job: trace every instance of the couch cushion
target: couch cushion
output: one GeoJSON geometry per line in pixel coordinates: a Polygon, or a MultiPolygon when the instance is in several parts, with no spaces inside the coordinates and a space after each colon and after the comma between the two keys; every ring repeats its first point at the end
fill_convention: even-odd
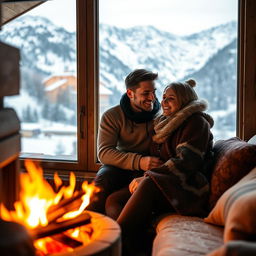
{"type": "Polygon", "coordinates": [[[248,142],[248,143],[252,144],[256,144],[256,135],[255,135],[249,139],[248,142]]]}
{"type": "Polygon", "coordinates": [[[248,240],[255,239],[256,233],[256,223],[255,219],[256,213],[256,167],[252,171],[243,178],[235,185],[230,188],[222,195],[213,209],[208,216],[208,217],[203,220],[208,223],[220,225],[225,225],[224,236],[224,241],[235,240],[248,240]]]}
{"type": "Polygon", "coordinates": [[[215,156],[215,163],[212,175],[210,187],[211,190],[209,202],[210,206],[210,209],[212,209],[221,195],[228,189],[246,175],[250,170],[256,166],[256,145],[248,143],[236,137],[226,140],[220,140],[215,143],[213,149],[215,156]]]}
{"type": "Polygon", "coordinates": [[[156,228],[157,234],[153,244],[152,256],[197,256],[204,255],[213,250],[217,248],[223,244],[223,229],[209,224],[204,223],[202,219],[197,217],[192,217],[177,215],[169,215],[160,220],[156,228]]]}
{"type": "Polygon", "coordinates": [[[256,254],[256,246],[255,242],[239,241],[231,241],[227,243],[226,243],[222,246],[216,250],[206,255],[209,256],[255,256],[256,254]]]}

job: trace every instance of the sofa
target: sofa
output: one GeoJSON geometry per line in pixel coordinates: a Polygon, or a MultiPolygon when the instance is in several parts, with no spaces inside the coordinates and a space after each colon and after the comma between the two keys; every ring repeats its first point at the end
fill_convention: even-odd
{"type": "Polygon", "coordinates": [[[209,215],[204,218],[189,216],[183,216],[171,213],[161,217],[157,223],[156,228],[157,234],[153,242],[152,256],[198,256],[202,255],[213,256],[245,256],[256,255],[256,152],[256,135],[247,142],[235,137],[225,140],[216,141],[213,148],[214,154],[214,159],[210,184],[210,192],[208,210],[209,215]]]}

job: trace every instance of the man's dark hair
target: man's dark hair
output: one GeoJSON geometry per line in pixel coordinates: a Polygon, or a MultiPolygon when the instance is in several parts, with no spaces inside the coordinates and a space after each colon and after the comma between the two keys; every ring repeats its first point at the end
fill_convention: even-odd
{"type": "Polygon", "coordinates": [[[143,69],[137,69],[135,70],[129,74],[128,75],[125,80],[126,89],[130,89],[133,88],[139,84],[140,82],[145,81],[153,81],[158,78],[158,73],[154,73],[150,71],[143,69]]]}

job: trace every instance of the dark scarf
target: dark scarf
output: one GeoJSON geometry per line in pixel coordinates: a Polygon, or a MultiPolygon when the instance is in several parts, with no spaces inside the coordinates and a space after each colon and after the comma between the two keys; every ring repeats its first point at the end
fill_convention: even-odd
{"type": "Polygon", "coordinates": [[[130,104],[130,100],[126,93],[121,97],[120,104],[121,108],[127,118],[135,122],[136,123],[142,123],[147,122],[152,120],[158,112],[160,108],[160,104],[158,100],[156,99],[154,103],[153,110],[149,112],[149,111],[134,112],[130,104]]]}

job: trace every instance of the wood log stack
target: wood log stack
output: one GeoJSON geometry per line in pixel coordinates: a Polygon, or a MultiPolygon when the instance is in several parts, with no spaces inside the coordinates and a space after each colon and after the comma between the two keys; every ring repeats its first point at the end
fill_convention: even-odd
{"type": "Polygon", "coordinates": [[[10,96],[19,94],[20,82],[20,72],[19,68],[20,54],[19,50],[0,41],[0,202],[3,202],[7,208],[12,209],[14,201],[18,200],[19,182],[19,161],[18,159],[21,147],[20,136],[20,122],[14,109],[5,107],[4,104],[4,96],[10,96]]]}

